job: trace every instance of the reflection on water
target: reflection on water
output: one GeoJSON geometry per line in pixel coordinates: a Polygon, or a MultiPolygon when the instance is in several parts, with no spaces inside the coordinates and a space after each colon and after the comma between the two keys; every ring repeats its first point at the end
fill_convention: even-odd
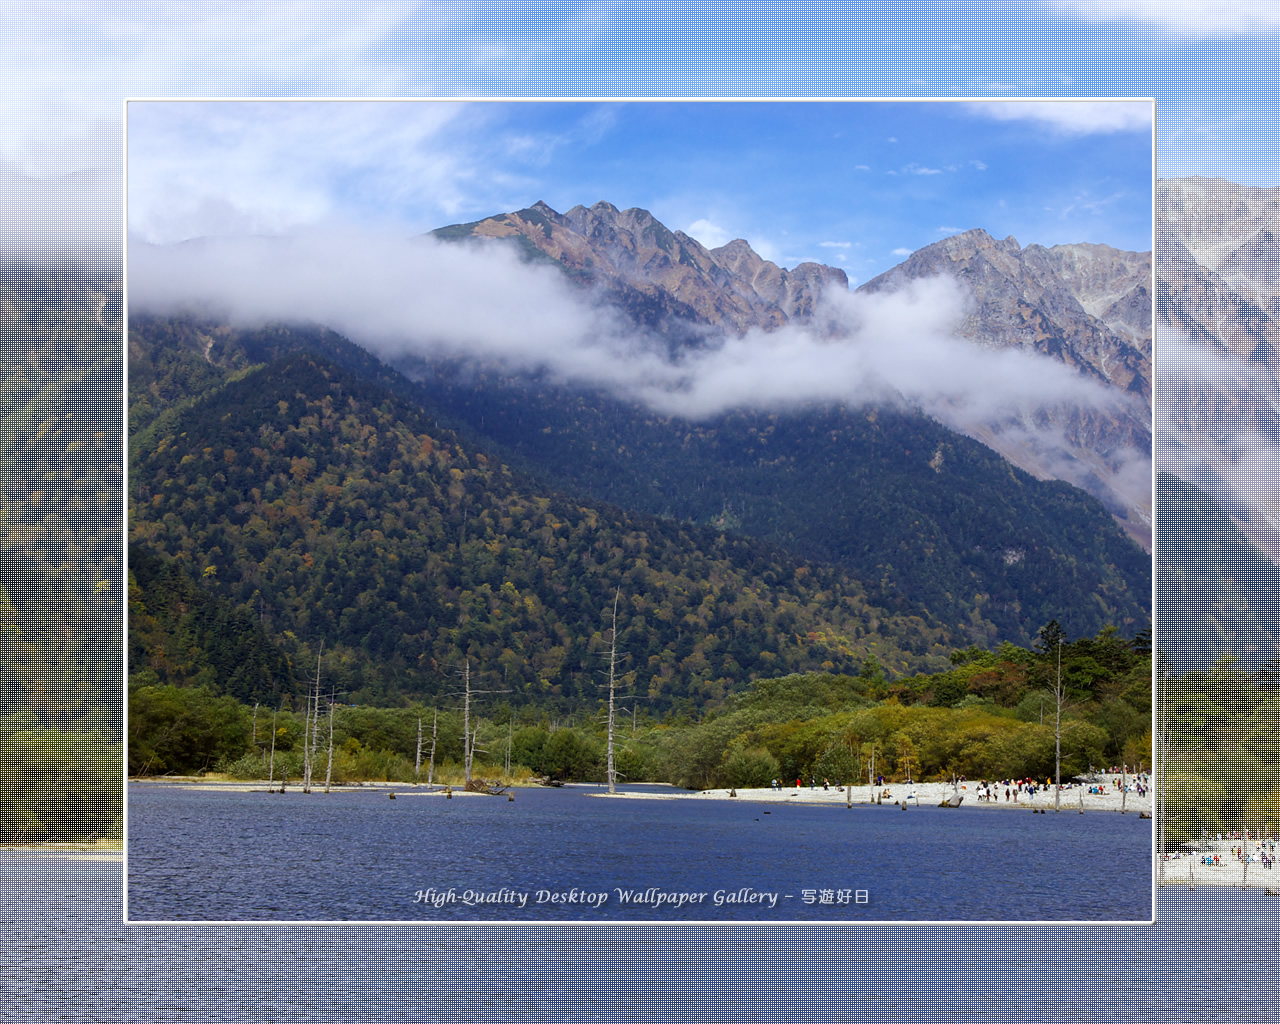
{"type": "Polygon", "coordinates": [[[72,1020],[86,1023],[287,1021],[291,1024],[385,1020],[559,1021],[824,1020],[937,1021],[941,1020],[1233,1023],[1275,1017],[1276,897],[1231,890],[1165,891],[1156,926],[676,926],[587,928],[558,926],[124,926],[119,863],[0,852],[0,905],[6,939],[1,956],[5,1002],[0,1018],[17,1022],[72,1020]]]}

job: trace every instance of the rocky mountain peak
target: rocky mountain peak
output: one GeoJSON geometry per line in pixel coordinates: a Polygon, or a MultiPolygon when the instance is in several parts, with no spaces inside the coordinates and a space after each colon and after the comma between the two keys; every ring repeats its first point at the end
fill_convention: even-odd
{"type": "Polygon", "coordinates": [[[526,209],[440,230],[437,235],[447,238],[470,236],[517,240],[525,254],[551,258],[580,280],[596,288],[643,325],[669,333],[673,321],[699,327],[714,326],[740,333],[752,327],[772,329],[792,320],[804,321],[812,312],[822,287],[849,287],[844,271],[819,264],[805,264],[790,272],[758,256],[741,238],[711,251],[683,231],[672,231],[646,210],[639,208],[620,209],[607,202],[575,206],[562,215],[541,201],[526,209]]]}
{"type": "Polygon", "coordinates": [[[956,422],[951,425],[979,438],[1029,473],[1065,479],[1095,494],[1119,514],[1133,537],[1150,547],[1151,500],[1149,488],[1139,492],[1124,480],[1135,453],[1151,450],[1152,253],[1128,253],[1103,245],[1079,243],[1046,247],[1032,244],[1023,249],[1011,235],[1000,241],[978,228],[933,243],[913,253],[900,265],[862,285],[858,292],[894,291],[917,279],[944,275],[955,279],[971,298],[970,308],[959,324],[958,333],[986,348],[1021,348],[1061,362],[1101,384],[1131,395],[1131,410],[1107,412],[1085,408],[1039,411],[1041,425],[1055,428],[1066,445],[1047,448],[1016,422],[956,422]]]}
{"type": "Polygon", "coordinates": [[[1201,487],[1229,513],[1244,533],[1274,561],[1280,562],[1280,485],[1256,468],[1277,459],[1280,434],[1280,189],[1243,186],[1222,179],[1195,177],[1157,182],[1157,239],[1161,266],[1157,310],[1160,326],[1170,346],[1170,371],[1161,383],[1162,467],[1201,487]]]}

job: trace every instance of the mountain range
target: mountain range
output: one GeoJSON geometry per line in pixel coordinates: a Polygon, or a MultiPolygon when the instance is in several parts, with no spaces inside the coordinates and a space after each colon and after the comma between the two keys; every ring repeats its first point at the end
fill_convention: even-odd
{"type": "MultiPolygon", "coordinates": [[[[402,355],[389,366],[341,335],[307,325],[241,326],[190,315],[149,316],[138,310],[130,320],[131,542],[137,565],[131,673],[218,675],[213,665],[235,666],[242,699],[278,691],[259,631],[276,637],[292,666],[323,636],[347,691],[376,699],[435,687],[468,651],[510,682],[519,697],[569,709],[592,694],[592,650],[611,591],[622,584],[630,596],[620,620],[638,678],[656,707],[697,707],[773,670],[857,670],[868,661],[895,675],[939,668],[955,647],[1030,644],[1051,618],[1076,637],[1110,626],[1135,635],[1150,624],[1150,560],[1099,501],[1066,482],[1039,479],[904,400],[726,411],[690,421],[607,391],[481,360],[402,355]]],[[[601,204],[557,214],[544,204],[436,233],[448,242],[514,245],[524,259],[558,266],[592,301],[664,341],[673,360],[749,331],[769,332],[799,325],[826,335],[824,289],[848,289],[843,272],[814,263],[782,271],[739,241],[711,250],[642,212],[601,204]]],[[[1079,256],[1001,243],[1001,259],[968,257],[973,267],[1024,262],[1041,268],[1039,325],[1057,324],[1051,353],[1092,373],[1105,337],[1117,339],[1110,388],[1141,401],[1146,385],[1135,313],[1142,258],[1098,251],[1079,256]],[[1112,267],[1114,297],[1103,304],[1102,266],[1112,267]]]]}
{"type": "MultiPolygon", "coordinates": [[[[1130,535],[1147,548],[1151,547],[1151,254],[1123,252],[1104,245],[1019,246],[1012,237],[999,241],[977,228],[927,246],[890,271],[857,288],[863,295],[896,291],[913,281],[946,276],[957,280],[972,302],[955,333],[983,349],[1022,349],[1059,362],[1101,386],[1099,403],[1066,402],[1030,407],[1009,403],[995,416],[981,416],[946,407],[928,410],[948,426],[979,440],[1040,479],[1061,479],[1087,490],[1103,501],[1130,535]]],[[[526,209],[435,231],[435,238],[506,242],[531,261],[551,263],[645,329],[659,331],[677,358],[682,348],[710,345],[717,336],[800,324],[828,337],[840,330],[819,301],[824,289],[848,290],[848,278],[842,269],[806,262],[789,271],[761,258],[742,238],[710,250],[684,232],[669,230],[644,209],[619,210],[605,201],[559,214],[541,201],[526,209]]]]}
{"type": "Polygon", "coordinates": [[[1280,485],[1272,470],[1280,445],[1280,272],[1280,189],[1249,188],[1218,179],[1188,178],[1160,182],[1157,193],[1158,250],[1162,267],[1157,305],[1164,355],[1160,394],[1160,465],[1195,484],[1227,511],[1247,536],[1274,560],[1280,557],[1280,485]]]}
{"type": "Polygon", "coordinates": [[[637,324],[696,343],[706,325],[741,332],[751,327],[771,329],[793,321],[807,322],[824,285],[849,286],[843,270],[815,263],[802,263],[789,272],[758,256],[745,240],[738,239],[711,250],[684,232],[669,230],[647,211],[639,209],[620,210],[605,201],[586,207],[578,205],[561,215],[541,201],[526,209],[434,231],[436,239],[504,239],[528,258],[550,262],[597,291],[606,302],[626,313],[637,324]]]}

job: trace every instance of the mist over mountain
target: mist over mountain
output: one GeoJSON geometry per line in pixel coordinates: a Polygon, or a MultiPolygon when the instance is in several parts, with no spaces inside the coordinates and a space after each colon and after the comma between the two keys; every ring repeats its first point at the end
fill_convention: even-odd
{"type": "Polygon", "coordinates": [[[850,294],[843,271],[808,262],[788,271],[760,258],[741,238],[711,251],[682,232],[670,232],[644,210],[620,210],[604,202],[558,214],[546,204],[434,232],[439,239],[503,240],[533,264],[558,264],[590,294],[605,297],[647,329],[663,325],[682,375],[661,394],[641,388],[638,396],[661,412],[696,417],[735,407],[777,408],[807,402],[913,402],[948,426],[976,438],[1039,478],[1066,480],[1103,500],[1134,539],[1151,547],[1151,255],[1089,244],[1020,247],[1014,238],[997,241],[981,230],[968,231],[925,248],[850,294]]]}
{"type": "Polygon", "coordinates": [[[597,296],[623,311],[638,324],[663,333],[673,331],[694,343],[700,336],[693,325],[717,327],[741,334],[750,328],[774,329],[789,323],[809,322],[825,285],[849,288],[844,271],[816,263],[802,263],[790,272],[758,256],[742,238],[710,250],[682,231],[670,231],[647,211],[638,209],[621,210],[602,200],[589,208],[579,205],[561,215],[541,201],[527,209],[437,230],[431,236],[442,240],[475,239],[506,239],[526,258],[551,261],[594,290],[597,296]]]}
{"type": "Polygon", "coordinates": [[[1161,332],[1161,384],[1158,400],[1160,467],[1198,486],[1229,514],[1242,531],[1274,561],[1280,558],[1280,479],[1273,471],[1280,454],[1280,365],[1276,354],[1280,339],[1280,259],[1280,190],[1245,187],[1219,179],[1190,178],[1159,181],[1157,192],[1157,242],[1161,270],[1156,308],[1161,332]]]}
{"type": "MultiPolygon", "coordinates": [[[[1095,244],[1020,247],[1014,238],[999,240],[976,228],[915,251],[905,262],[861,286],[859,292],[894,292],[911,282],[942,277],[955,280],[972,301],[956,328],[956,335],[981,347],[984,351],[1033,353],[1077,371],[1081,379],[1099,384],[1099,392],[1045,398],[1026,380],[998,407],[930,406],[930,411],[948,425],[986,443],[1020,467],[1040,477],[1069,481],[1104,501],[1134,538],[1150,548],[1151,497],[1151,357],[1152,353],[1151,254],[1126,252],[1095,244]]],[[[1029,374],[1044,372],[1044,366],[1027,365],[1029,374]]]]}
{"type": "MultiPolygon", "coordinates": [[[[1111,625],[1141,630],[1150,616],[1150,561],[1132,536],[1144,539],[1144,508],[1116,499],[1122,444],[1143,444],[1141,427],[1119,431],[1149,394],[1149,339],[1141,318],[1143,256],[1094,247],[1023,250],[976,232],[925,254],[889,280],[851,293],[843,272],[813,263],[786,270],[758,256],[743,239],[711,250],[641,211],[599,203],[560,214],[543,204],[406,240],[330,228],[288,238],[209,239],[164,249],[136,245],[131,251],[132,352],[139,389],[131,398],[135,460],[223,432],[193,409],[171,434],[170,417],[240,375],[271,369],[284,402],[290,375],[278,362],[309,352],[375,382],[456,432],[466,446],[573,500],[762,541],[788,556],[849,575],[877,609],[944,627],[976,644],[1028,643],[1051,617],[1077,636],[1111,625]],[[1062,461],[1067,426],[1080,446],[1091,428],[1099,445],[1083,473],[1110,504],[1050,478],[1048,450],[1062,461]],[[1022,472],[974,436],[999,425],[1002,444],[1039,452],[1036,474],[1022,472]],[[984,303],[993,325],[981,333],[984,303]]],[[[236,512],[249,515],[265,500],[254,497],[236,512]]],[[[208,443],[188,453],[206,463],[208,443]]]]}
{"type": "Polygon", "coordinates": [[[1255,546],[1222,507],[1202,489],[1163,471],[1158,484],[1160,569],[1158,574],[1159,648],[1168,668],[1178,674],[1193,670],[1208,671],[1222,655],[1234,655],[1241,670],[1252,671],[1275,657],[1280,645],[1280,569],[1255,546]]]}

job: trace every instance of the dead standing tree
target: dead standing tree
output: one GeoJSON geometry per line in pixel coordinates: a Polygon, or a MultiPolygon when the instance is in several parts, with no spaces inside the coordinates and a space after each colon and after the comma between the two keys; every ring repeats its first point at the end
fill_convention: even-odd
{"type": "Polygon", "coordinates": [[[323,638],[317,654],[317,667],[313,690],[309,689],[304,718],[304,749],[303,792],[309,794],[314,764],[318,727],[318,712],[320,701],[320,674],[323,649],[323,638]]]}
{"type": "MultiPolygon", "coordinates": [[[[470,722],[471,700],[473,695],[485,695],[509,693],[511,689],[485,690],[473,690],[470,683],[469,657],[464,664],[464,688],[461,692],[464,718],[463,738],[464,776],[465,785],[470,788],[472,781],[472,767],[475,748],[475,733],[472,732],[470,722]]],[[[435,728],[433,723],[432,763],[434,760],[435,741],[434,736],[435,728]]]]}
{"type": "Polygon", "coordinates": [[[609,661],[609,690],[607,728],[607,772],[608,792],[613,795],[616,791],[616,770],[614,756],[615,702],[615,684],[617,624],[617,611],[620,594],[620,588],[616,591],[612,618],[609,661]]]}
{"type": "Polygon", "coordinates": [[[1057,813],[1060,809],[1061,785],[1061,748],[1063,711],[1076,705],[1067,703],[1067,691],[1062,674],[1062,648],[1066,641],[1063,631],[1056,620],[1052,620],[1040,630],[1040,637],[1045,650],[1055,650],[1057,662],[1056,673],[1050,692],[1054,700],[1055,720],[1054,728],[1055,748],[1054,809],[1057,813]]]}

